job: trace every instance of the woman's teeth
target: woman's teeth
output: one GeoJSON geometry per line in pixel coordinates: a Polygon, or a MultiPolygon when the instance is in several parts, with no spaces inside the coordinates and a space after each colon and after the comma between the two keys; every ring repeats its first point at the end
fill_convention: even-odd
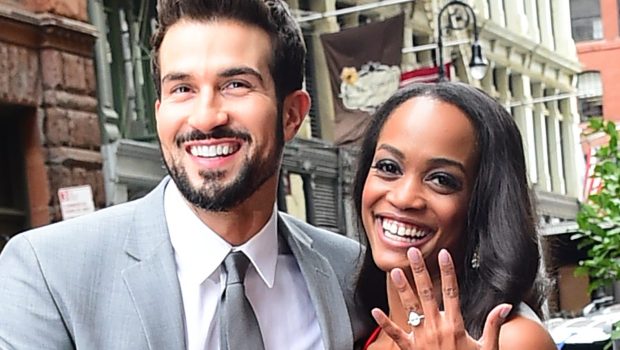
{"type": "Polygon", "coordinates": [[[392,220],[386,219],[382,219],[382,225],[383,231],[385,235],[392,239],[405,242],[409,242],[413,240],[418,240],[423,238],[430,234],[430,232],[422,230],[415,226],[392,220]]]}

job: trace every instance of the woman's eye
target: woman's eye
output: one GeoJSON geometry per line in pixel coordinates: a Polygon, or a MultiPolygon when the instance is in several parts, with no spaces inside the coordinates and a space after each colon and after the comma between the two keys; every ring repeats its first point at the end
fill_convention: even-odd
{"type": "Polygon", "coordinates": [[[443,173],[435,173],[430,176],[429,181],[438,186],[452,190],[457,190],[461,189],[462,185],[461,185],[460,181],[453,176],[449,174],[443,173]]]}
{"type": "Polygon", "coordinates": [[[400,166],[395,162],[390,160],[379,160],[371,167],[382,173],[392,175],[401,175],[402,173],[400,166]]]}

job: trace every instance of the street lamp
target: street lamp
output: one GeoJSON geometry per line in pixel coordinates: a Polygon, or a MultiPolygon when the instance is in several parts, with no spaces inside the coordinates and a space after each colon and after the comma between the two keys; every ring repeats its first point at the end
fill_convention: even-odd
{"type": "Polygon", "coordinates": [[[470,5],[458,0],[452,0],[442,7],[439,12],[437,20],[438,26],[438,38],[437,42],[438,54],[438,71],[439,81],[445,81],[445,74],[443,58],[442,21],[442,17],[445,11],[450,8],[456,9],[455,17],[456,21],[449,21],[445,29],[454,30],[462,30],[468,28],[471,19],[473,25],[474,41],[471,48],[471,60],[469,64],[471,76],[476,80],[480,80],[485,76],[488,64],[482,55],[482,49],[479,40],[479,36],[475,13],[470,5]]]}

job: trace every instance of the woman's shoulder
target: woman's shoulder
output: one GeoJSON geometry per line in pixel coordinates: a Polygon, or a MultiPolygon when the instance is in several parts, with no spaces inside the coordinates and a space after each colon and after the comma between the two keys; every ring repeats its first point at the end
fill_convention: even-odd
{"type": "Polygon", "coordinates": [[[553,350],[557,349],[556,345],[548,332],[540,321],[521,314],[517,314],[505,322],[500,329],[499,344],[501,350],[519,350],[526,349],[553,350]]]}

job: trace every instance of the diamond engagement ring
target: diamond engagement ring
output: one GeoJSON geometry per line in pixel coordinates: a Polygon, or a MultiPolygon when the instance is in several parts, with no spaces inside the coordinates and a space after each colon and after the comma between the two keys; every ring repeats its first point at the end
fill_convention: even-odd
{"type": "Polygon", "coordinates": [[[424,317],[424,315],[421,315],[417,313],[414,311],[410,311],[408,317],[408,324],[414,327],[417,327],[421,322],[424,317]]]}

